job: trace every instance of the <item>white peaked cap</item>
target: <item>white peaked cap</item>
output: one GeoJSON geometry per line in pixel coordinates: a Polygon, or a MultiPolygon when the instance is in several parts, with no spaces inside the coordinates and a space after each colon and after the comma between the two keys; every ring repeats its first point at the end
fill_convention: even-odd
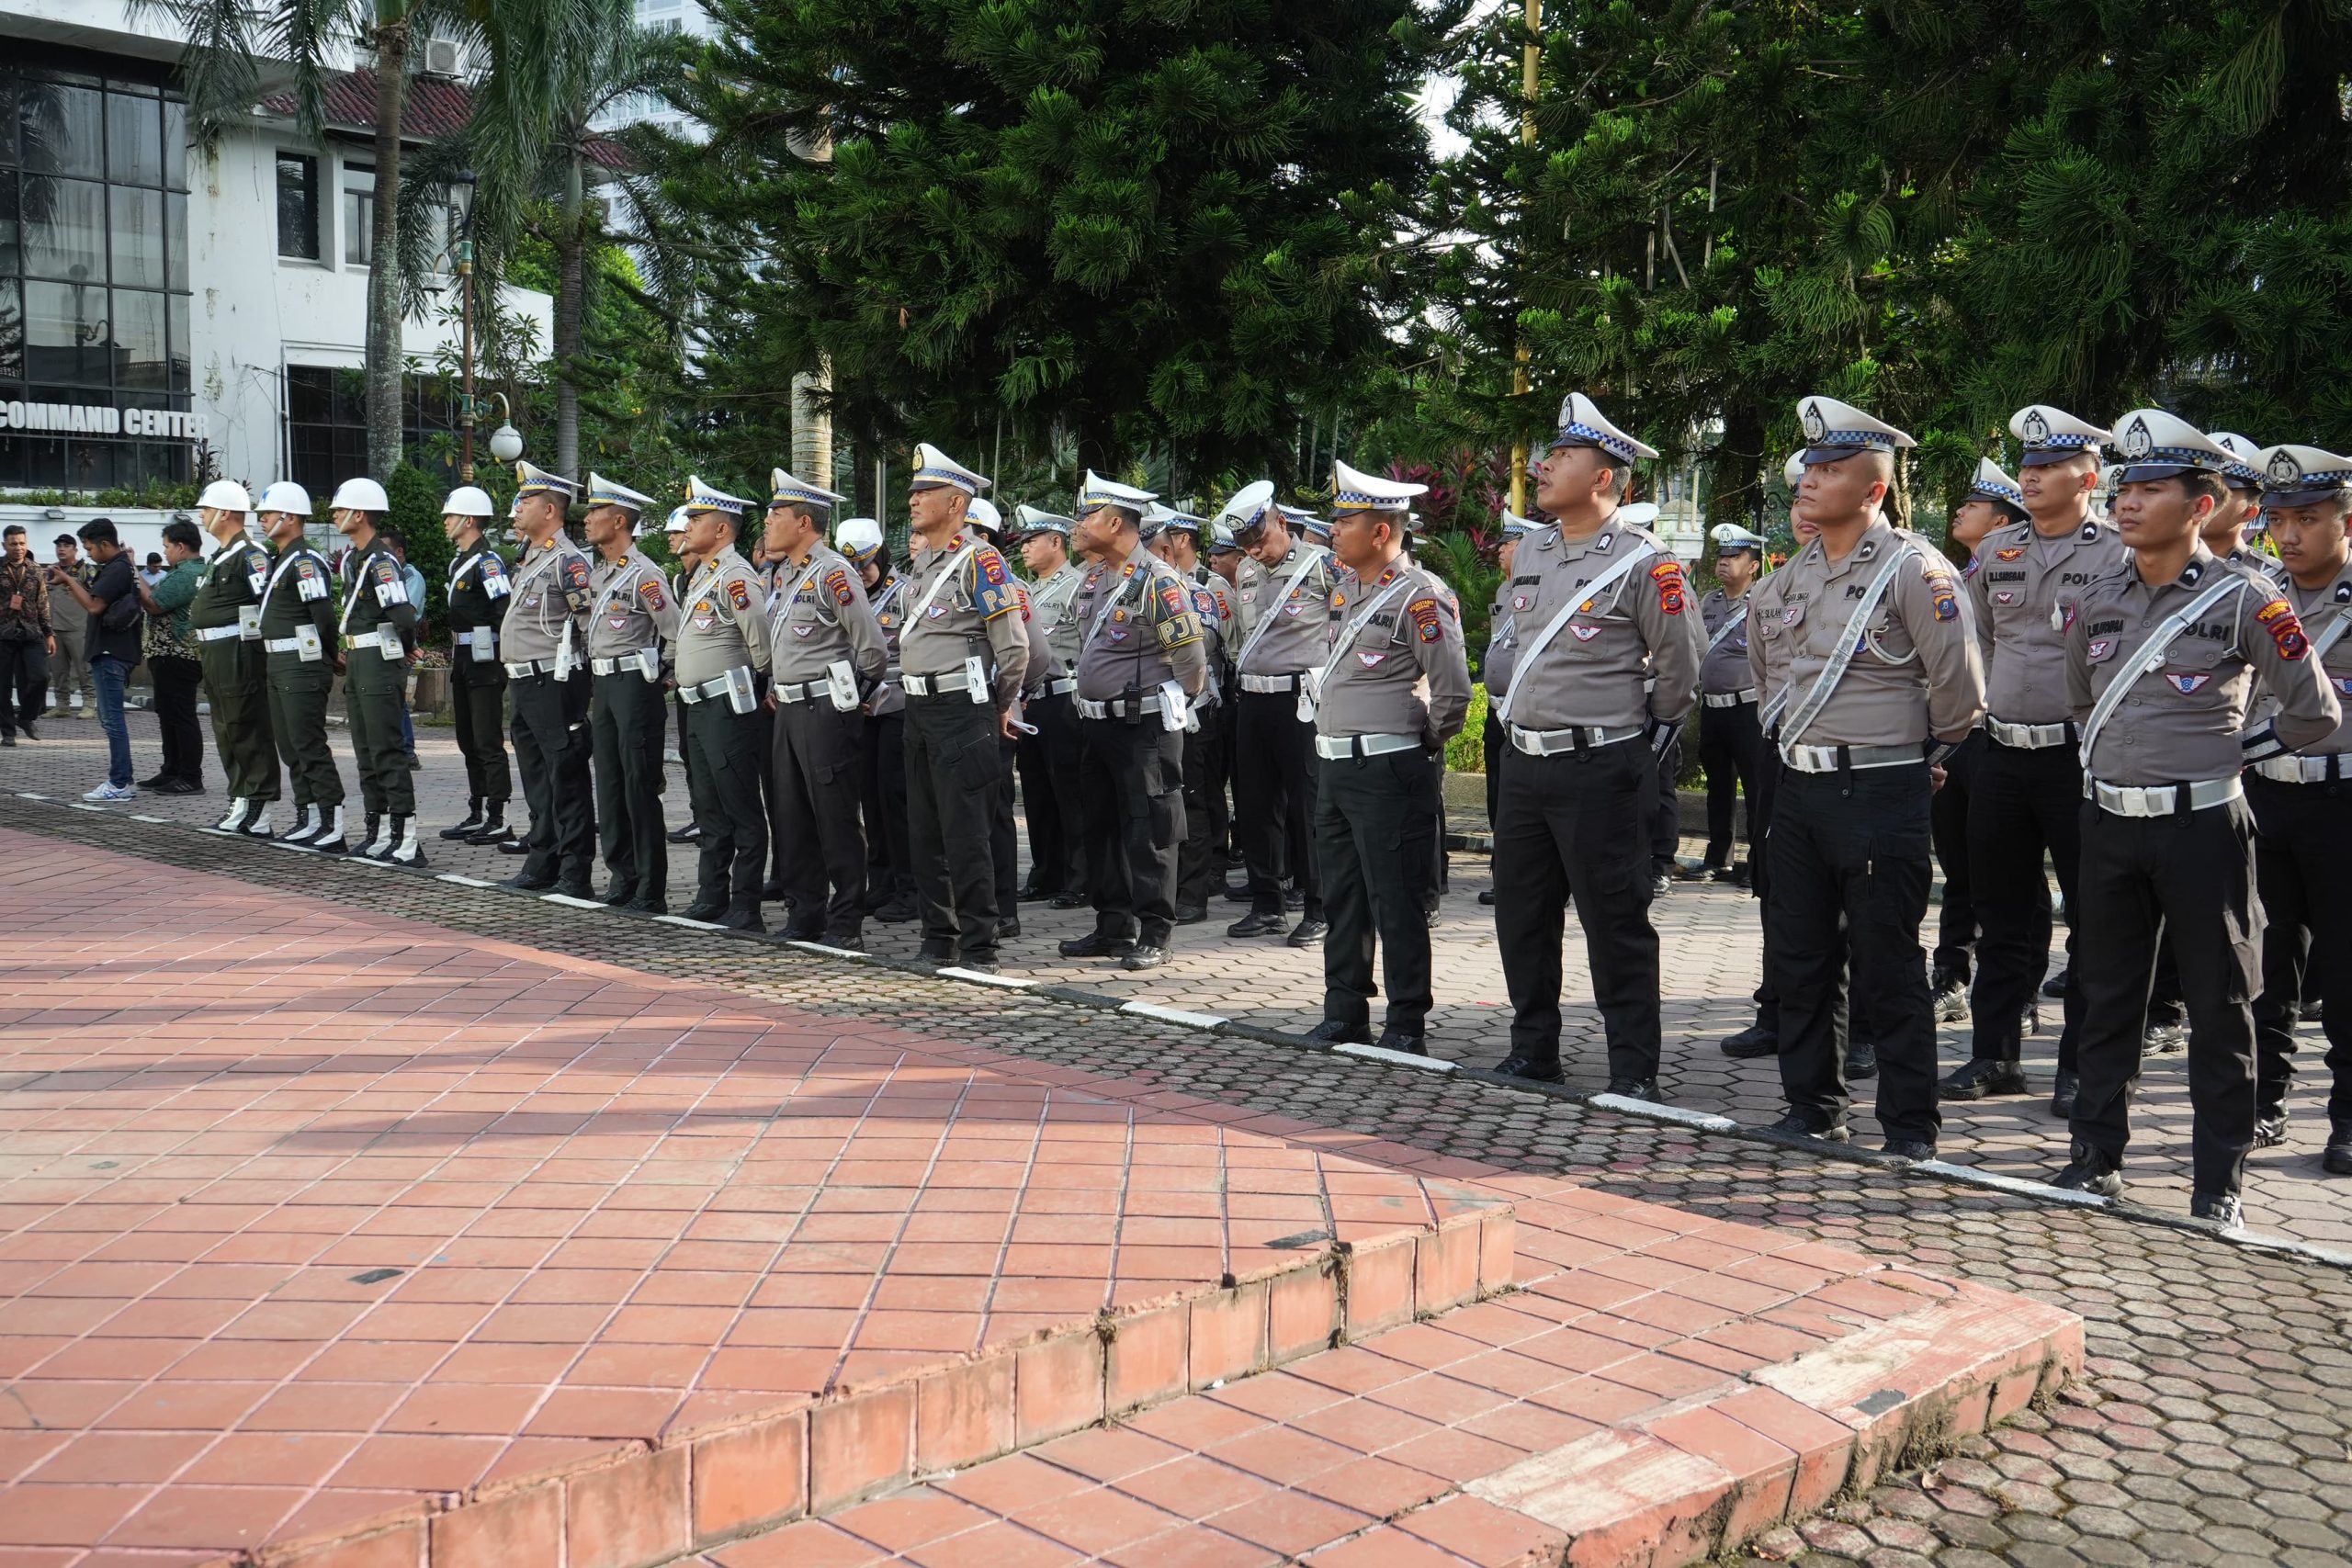
{"type": "Polygon", "coordinates": [[[2130,411],[2115,423],[2115,445],[2126,467],[2118,482],[2131,482],[2171,478],[2193,470],[2222,475],[2236,457],[2194,424],[2159,408],[2130,411]]]}
{"type": "Polygon", "coordinates": [[[585,503],[590,506],[614,505],[642,515],[657,504],[652,498],[592,471],[589,476],[585,503]]]}
{"type": "Polygon", "coordinates": [[[381,513],[390,511],[390,503],[382,486],[374,479],[363,477],[347,479],[339,486],[330,503],[330,510],[353,509],[381,513]]]}
{"type": "Polygon", "coordinates": [[[1784,465],[1782,472],[1785,484],[1793,493],[1802,482],[1805,466],[1804,451],[1801,449],[1790,457],[1784,465]]]}
{"type": "Polygon", "coordinates": [[[689,512],[715,511],[727,513],[741,517],[752,511],[752,504],[747,499],[732,495],[707,485],[696,476],[690,475],[687,484],[684,509],[689,512]]]}
{"type": "Polygon", "coordinates": [[[1024,534],[1049,532],[1068,536],[1074,524],[1074,519],[1023,503],[1016,507],[1018,532],[1024,534]]]}
{"type": "Polygon", "coordinates": [[[518,495],[541,494],[558,494],[568,502],[579,494],[579,487],[574,481],[526,461],[517,460],[514,472],[518,482],[518,495]]]}
{"type": "Polygon", "coordinates": [[[1656,522],[1660,513],[1660,508],[1654,502],[1634,502],[1622,505],[1617,509],[1616,516],[1621,522],[1635,526],[1646,528],[1656,522]]]}
{"type": "Polygon", "coordinates": [[[1230,497],[1217,514],[1217,521],[1229,521],[1238,526],[1246,527],[1259,521],[1274,501],[1275,487],[1272,479],[1261,479],[1243,486],[1230,497]]]}
{"type": "Polygon", "coordinates": [[[1720,549],[1747,549],[1761,553],[1767,545],[1764,537],[1736,524],[1725,522],[1714,525],[1710,531],[1710,536],[1720,549]]]}
{"type": "Polygon", "coordinates": [[[243,484],[234,480],[218,479],[209,483],[198,500],[198,509],[213,509],[241,513],[254,510],[248,491],[243,484]]]}
{"type": "Polygon", "coordinates": [[[2017,481],[1990,458],[1981,458],[1969,488],[1971,495],[1982,495],[2022,509],[2024,502],[2021,490],[2017,481]]]}
{"type": "Polygon", "coordinates": [[[1002,530],[1002,515],[995,504],[984,498],[974,497],[968,505],[966,522],[992,536],[1002,530]]]}
{"type": "Polygon", "coordinates": [[[1074,503],[1074,513],[1080,518],[1103,506],[1116,506],[1136,512],[1140,517],[1146,507],[1158,498],[1155,493],[1105,479],[1090,469],[1085,472],[1074,503]]]}
{"type": "Polygon", "coordinates": [[[1807,445],[1803,455],[1805,464],[1835,460],[1865,450],[1889,452],[1916,446],[1913,436],[1847,403],[1826,396],[1814,395],[1802,400],[1797,407],[1800,425],[1807,445]]]}
{"type": "Polygon", "coordinates": [[[458,487],[448,493],[441,508],[442,516],[461,515],[481,518],[494,517],[496,513],[494,503],[482,489],[469,485],[458,487]]]}
{"type": "Polygon", "coordinates": [[[990,486],[990,480],[951,458],[938,448],[927,443],[920,443],[916,448],[914,471],[910,481],[910,487],[950,486],[975,496],[990,486]]]}
{"type": "Polygon", "coordinates": [[[1560,408],[1558,429],[1551,444],[1552,449],[1576,446],[1593,446],[1622,461],[1657,457],[1657,450],[1623,432],[1605,418],[1591,400],[1580,392],[1571,392],[1560,408]]]}
{"type": "Polygon", "coordinates": [[[1506,539],[1516,539],[1543,525],[1536,520],[1513,513],[1507,508],[1501,510],[1502,537],[1506,539]]]}
{"type": "Polygon", "coordinates": [[[797,478],[781,468],[772,468],[770,506],[784,504],[803,504],[829,507],[836,506],[847,499],[842,495],[797,478]]]}
{"type": "Polygon", "coordinates": [[[2264,486],[2264,475],[2259,466],[2259,459],[2264,448],[2245,435],[2229,432],[2209,432],[2215,443],[2232,454],[2233,460],[2224,474],[2225,481],[2234,488],[2259,490],[2264,486]]]}
{"type": "Polygon", "coordinates": [[[2264,474],[2265,504],[2270,506],[2301,506],[2336,498],[2352,483],[2352,459],[2314,446],[2297,445],[2279,445],[2263,450],[2256,456],[2264,474]]]}
{"type": "Polygon", "coordinates": [[[2060,461],[2087,448],[2096,459],[2098,447],[2113,440],[2112,433],[2052,405],[2035,404],[2018,410],[2009,420],[2009,430],[2022,442],[2021,467],[2041,466],[2060,461]]]}
{"type": "Polygon", "coordinates": [[[843,520],[836,529],[834,538],[835,548],[854,559],[862,562],[871,558],[884,545],[884,531],[878,520],[864,517],[851,517],[843,520]]]}
{"type": "Polygon", "coordinates": [[[1335,461],[1332,485],[1335,512],[1374,510],[1409,510],[1409,502],[1427,492],[1428,486],[1368,474],[1342,461],[1335,461]]]}

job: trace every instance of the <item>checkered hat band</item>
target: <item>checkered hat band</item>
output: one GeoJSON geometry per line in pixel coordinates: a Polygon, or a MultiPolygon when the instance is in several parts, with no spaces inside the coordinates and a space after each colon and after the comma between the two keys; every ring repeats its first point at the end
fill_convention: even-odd
{"type": "Polygon", "coordinates": [[[2352,469],[2306,472],[2290,480],[2269,480],[2267,488],[2280,491],[2329,489],[2352,485],[2352,469]]]}
{"type": "Polygon", "coordinates": [[[2024,444],[2025,450],[2066,450],[2078,449],[2094,445],[2098,441],[2098,437],[2076,434],[2052,434],[2035,441],[2029,441],[2024,444]]]}
{"type": "Polygon", "coordinates": [[[2223,473],[2233,465],[2231,460],[2200,449],[2154,446],[2144,456],[2127,459],[2135,465],[2167,464],[2192,467],[2216,473],[2223,473]]]}
{"type": "Polygon", "coordinates": [[[1870,431],[1826,431],[1820,437],[1809,441],[1808,446],[1815,447],[1847,447],[1879,450],[1891,453],[1895,449],[1892,438],[1883,433],[1870,431]]]}
{"type": "Polygon", "coordinates": [[[2234,484],[2251,487],[2258,487],[2264,483],[2264,476],[2253,468],[2243,463],[2232,463],[2225,466],[2223,470],[2224,477],[2234,484]]]}
{"type": "Polygon", "coordinates": [[[1972,485],[1970,493],[2005,502],[2016,505],[2023,505],[2022,491],[2018,488],[2004,485],[1996,485],[1984,481],[1978,481],[1972,485]]]}
{"type": "Polygon", "coordinates": [[[1554,442],[1555,446],[1579,441],[1596,446],[1624,461],[1633,461],[1635,455],[1623,437],[1605,433],[1578,422],[1570,422],[1561,427],[1554,442]]]}
{"type": "Polygon", "coordinates": [[[585,498],[589,505],[613,505],[633,510],[644,510],[650,503],[647,498],[607,489],[598,489],[591,491],[585,498]]]}
{"type": "MultiPolygon", "coordinates": [[[[1388,511],[1405,511],[1410,507],[1409,499],[1377,497],[1360,491],[1341,490],[1335,493],[1334,511],[1384,510],[1388,511]]],[[[1303,516],[1294,519],[1310,527],[1315,525],[1311,519],[1303,516]]]]}
{"type": "Polygon", "coordinates": [[[785,487],[773,491],[770,504],[800,503],[829,507],[834,503],[831,496],[821,495],[810,490],[785,487]]]}
{"type": "Polygon", "coordinates": [[[739,499],[707,492],[697,492],[690,495],[686,503],[691,510],[717,510],[740,514],[744,511],[745,503],[739,499]]]}
{"type": "Polygon", "coordinates": [[[555,479],[532,479],[523,481],[518,487],[518,494],[550,493],[570,496],[576,493],[576,487],[565,481],[555,479]]]}
{"type": "Polygon", "coordinates": [[[916,468],[911,482],[926,482],[948,484],[968,491],[973,490],[973,482],[969,477],[960,472],[930,467],[916,468]]]}

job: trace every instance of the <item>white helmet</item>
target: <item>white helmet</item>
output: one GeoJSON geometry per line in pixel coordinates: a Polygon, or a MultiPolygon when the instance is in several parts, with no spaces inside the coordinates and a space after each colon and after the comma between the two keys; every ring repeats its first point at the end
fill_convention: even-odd
{"type": "Polygon", "coordinates": [[[199,509],[214,509],[242,513],[253,511],[253,502],[245,487],[237,481],[219,479],[209,483],[200,495],[198,504],[199,509]]]}
{"type": "Polygon", "coordinates": [[[441,510],[443,515],[462,515],[478,518],[488,518],[495,515],[494,504],[483,490],[476,486],[466,485],[452,491],[446,499],[441,510]]]}
{"type": "Polygon", "coordinates": [[[674,534],[685,532],[691,521],[689,509],[682,504],[673,509],[668,515],[664,527],[665,534],[674,534]]]}
{"type": "Polygon", "coordinates": [[[305,487],[293,481],[281,479],[267,486],[256,506],[257,511],[267,513],[288,513],[308,517],[313,513],[313,505],[305,487]]]}
{"type": "Polygon", "coordinates": [[[344,481],[338,488],[330,503],[330,510],[354,509],[377,513],[390,512],[389,500],[381,485],[372,479],[355,478],[344,481]]]}
{"type": "Polygon", "coordinates": [[[992,537],[999,534],[1002,527],[1002,517],[998,508],[987,499],[974,496],[967,505],[967,521],[992,537]]]}

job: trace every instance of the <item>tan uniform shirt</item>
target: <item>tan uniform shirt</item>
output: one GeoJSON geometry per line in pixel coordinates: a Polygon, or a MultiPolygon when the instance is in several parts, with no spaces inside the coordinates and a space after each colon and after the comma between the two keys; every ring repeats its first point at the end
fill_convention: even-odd
{"type": "Polygon", "coordinates": [[[845,660],[851,664],[862,690],[879,682],[888,664],[888,651],[881,626],[852,564],[837,551],[819,542],[805,561],[782,563],[776,592],[768,607],[768,631],[772,653],[770,674],[777,682],[804,683],[825,679],[829,666],[845,660]]]}
{"type": "Polygon", "coordinates": [[[1787,656],[1791,648],[1787,640],[1758,636],[1761,627],[1778,618],[1783,607],[1781,592],[1786,582],[1781,571],[1775,570],[1760,578],[1747,597],[1751,611],[1745,628],[1749,637],[1748,658],[1749,676],[1757,689],[1760,718],[1786,686],[1788,679],[1787,656]]]}
{"type": "MultiPolygon", "coordinates": [[[[2295,748],[2305,754],[2320,755],[2352,751],[2352,563],[2335,581],[2315,590],[2305,591],[2287,580],[2279,587],[2301,623],[2307,640],[2314,650],[2326,644],[2320,661],[2326,684],[2335,692],[2345,716],[2336,728],[2319,740],[2295,748]]],[[[2265,684],[2257,693],[2255,713],[2256,723],[2275,719],[2279,706],[2278,696],[2265,684]]]]}
{"type": "Polygon", "coordinates": [[[1236,625],[1236,603],[1231,588],[1222,577],[1204,566],[1194,575],[1192,598],[1203,626],[1206,672],[1205,681],[1198,695],[1196,706],[1213,706],[1221,702],[1228,681],[1233,648],[1230,637],[1236,625]]]}
{"type": "Polygon", "coordinates": [[[1555,525],[1529,533],[1521,542],[1504,605],[1510,618],[1510,725],[1529,730],[1640,726],[1652,716],[1671,723],[1686,716],[1694,702],[1701,649],[1696,615],[1690,613],[1688,586],[1679,561],[1654,535],[1612,517],[1583,540],[1566,540],[1555,525]],[[1599,596],[1585,597],[1583,591],[1632,552],[1652,551],[1599,596]],[[1566,620],[1531,662],[1527,654],[1565,607],[1573,606],[1566,620]],[[1645,689],[1655,671],[1655,690],[1645,689]]]}
{"type": "Polygon", "coordinates": [[[2030,521],[2007,525],[1987,534],[1963,573],[1973,604],[1979,645],[1985,664],[1987,708],[1991,716],[2007,723],[2038,726],[2062,723],[2067,718],[2066,642],[2084,592],[2094,579],[2117,568],[2129,555],[2116,529],[2091,520],[2056,537],[2043,536],[2030,521]]]}
{"type": "Polygon", "coordinates": [[[2086,590],[2069,641],[2069,694],[2073,717],[2082,725],[2111,683],[2143,669],[2141,649],[2158,626],[2211,588],[2216,571],[2228,574],[2236,586],[2171,641],[2158,668],[2140,672],[2093,741],[2086,772],[2102,782],[2119,785],[2160,785],[2229,778],[2240,771],[2245,759],[2241,739],[2257,675],[2277,705],[2267,723],[2290,750],[2316,746],[2335,732],[2343,713],[2335,689],[2309,653],[2308,635],[2287,598],[2269,583],[2216,558],[2199,543],[2176,581],[2152,586],[2138,575],[2135,558],[2098,578],[2086,590]]]}
{"type": "Polygon", "coordinates": [[[1754,587],[1736,601],[1720,587],[1711,591],[1701,603],[1700,615],[1704,638],[1698,689],[1705,694],[1726,694],[1757,688],[1758,683],[1748,655],[1754,587]],[[1716,641],[1718,633],[1744,608],[1748,611],[1728,633],[1716,641]]]}
{"type": "Polygon", "coordinates": [[[1317,734],[1332,738],[1371,735],[1417,735],[1433,750],[1462,730],[1472,688],[1458,615],[1449,608],[1443,585],[1424,570],[1400,558],[1367,584],[1344,567],[1339,572],[1326,626],[1327,649],[1317,715],[1317,734]]]}
{"type": "Polygon", "coordinates": [[[676,637],[676,680],[683,688],[703,685],[733,669],[747,666],[763,672],[769,668],[771,655],[763,591],[758,574],[730,545],[709,562],[696,566],[688,581],[684,615],[676,637]]]}
{"type": "Polygon", "coordinates": [[[905,579],[890,570],[868,592],[884,641],[887,660],[882,682],[869,700],[869,711],[876,716],[903,713],[906,704],[901,680],[899,638],[905,604],[904,595],[905,579]]]}
{"type": "Polygon", "coordinates": [[[586,556],[560,530],[548,544],[529,546],[514,569],[499,644],[503,660],[516,664],[556,658],[566,625],[573,627],[571,649],[580,656],[585,616],[592,602],[592,570],[586,556]]]}
{"type": "Polygon", "coordinates": [[[592,571],[592,601],[586,637],[587,655],[593,659],[610,659],[658,648],[663,640],[675,636],[681,618],[680,609],[659,567],[633,546],[618,562],[599,558],[592,571]]]}
{"type": "Polygon", "coordinates": [[[1028,659],[1026,624],[1020,613],[1021,602],[1001,554],[977,534],[960,530],[935,551],[916,539],[910,570],[902,594],[899,649],[904,672],[927,678],[961,671],[968,658],[981,657],[984,669],[992,667],[991,690],[998,709],[1007,708],[1022,687],[1028,659]],[[953,562],[954,581],[941,582],[953,562]]]}
{"type": "Polygon", "coordinates": [[[1172,568],[1138,543],[1121,564],[1097,563],[1087,573],[1072,609],[1080,625],[1081,648],[1077,663],[1078,697],[1093,702],[1144,696],[1172,680],[1189,695],[1201,692],[1206,678],[1206,648],[1201,618],[1192,597],[1192,586],[1172,568]]]}
{"type": "Polygon", "coordinates": [[[1918,536],[1897,531],[1881,516],[1842,560],[1831,560],[1818,537],[1767,581],[1778,588],[1776,614],[1752,610],[1751,666],[1760,681],[1771,660],[1781,659],[1792,689],[1789,713],[1804,705],[1815,682],[1839,649],[1845,626],[1894,550],[1905,556],[1858,639],[1859,649],[1825,707],[1801,735],[1782,731],[1784,744],[1892,746],[1962,739],[1984,715],[1984,672],[1980,649],[1961,601],[1958,574],[1918,536]]]}
{"type": "Polygon", "coordinates": [[[1080,630],[1073,613],[1075,600],[1086,574],[1076,562],[1068,562],[1030,589],[1031,610],[1041,628],[1051,658],[1049,667],[1029,669],[1027,682],[1033,689],[1049,679],[1067,678],[1075,667],[1080,647],[1080,630]]]}
{"type": "Polygon", "coordinates": [[[1235,657],[1255,626],[1256,613],[1252,592],[1264,577],[1264,570],[1250,557],[1244,555],[1228,587],[1234,612],[1234,629],[1227,642],[1235,657]]]}
{"type": "Polygon", "coordinates": [[[1292,676],[1319,667],[1325,656],[1326,625],[1335,566],[1327,551],[1300,540],[1275,568],[1262,569],[1260,578],[1243,592],[1244,615],[1250,626],[1238,656],[1239,672],[1252,676],[1292,676]]]}

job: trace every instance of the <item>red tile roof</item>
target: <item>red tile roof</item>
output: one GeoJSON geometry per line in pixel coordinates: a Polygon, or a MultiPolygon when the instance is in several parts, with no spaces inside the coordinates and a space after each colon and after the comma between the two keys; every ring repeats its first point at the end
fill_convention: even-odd
{"type": "MultiPolygon", "coordinates": [[[[439,76],[411,76],[401,115],[403,138],[428,141],[462,129],[471,115],[471,93],[463,83],[439,76]]],[[[378,84],[372,68],[334,74],[326,80],[323,112],[328,126],[371,131],[375,129],[378,84]]],[[[583,149],[589,161],[605,168],[627,168],[631,161],[623,147],[604,138],[594,137],[583,149]]],[[[266,96],[261,107],[269,113],[291,117],[297,113],[296,97],[289,92],[266,96]]]]}

